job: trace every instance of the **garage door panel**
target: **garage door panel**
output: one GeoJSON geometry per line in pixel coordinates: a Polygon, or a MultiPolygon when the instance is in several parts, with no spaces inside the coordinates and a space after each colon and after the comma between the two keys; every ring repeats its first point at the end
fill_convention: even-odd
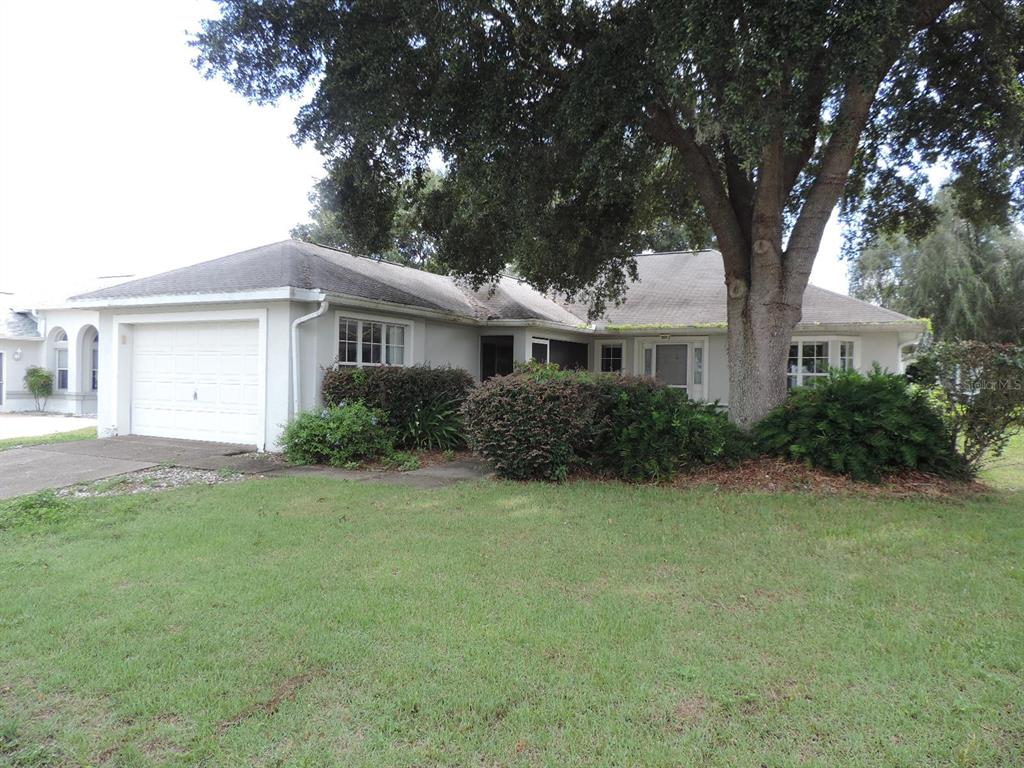
{"type": "Polygon", "coordinates": [[[135,327],[132,397],[132,433],[234,443],[256,443],[259,430],[258,327],[255,322],[141,324],[135,327]]]}

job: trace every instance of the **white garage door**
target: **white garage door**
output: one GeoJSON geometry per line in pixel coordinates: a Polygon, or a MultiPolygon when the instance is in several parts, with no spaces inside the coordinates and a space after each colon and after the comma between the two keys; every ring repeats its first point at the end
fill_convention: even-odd
{"type": "Polygon", "coordinates": [[[134,434],[254,445],[262,426],[259,422],[258,367],[258,326],[256,322],[147,323],[135,326],[133,345],[131,430],[134,434]]]}

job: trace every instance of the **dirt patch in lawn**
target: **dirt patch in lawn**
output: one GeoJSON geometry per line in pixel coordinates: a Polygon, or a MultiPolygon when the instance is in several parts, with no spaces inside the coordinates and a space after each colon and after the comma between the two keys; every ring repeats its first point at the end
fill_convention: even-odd
{"type": "Polygon", "coordinates": [[[275,715],[283,702],[294,700],[298,690],[318,676],[322,674],[322,670],[314,669],[286,679],[276,687],[271,697],[265,701],[250,705],[233,717],[223,721],[218,726],[218,732],[222,734],[231,728],[240,724],[250,718],[261,715],[275,715]]]}
{"type": "Polygon", "coordinates": [[[683,489],[712,487],[716,490],[735,492],[751,491],[760,492],[810,492],[816,495],[853,495],[884,498],[909,498],[958,499],[974,497],[991,492],[988,487],[977,481],[966,482],[946,479],[921,472],[910,471],[883,477],[879,483],[860,482],[812,468],[800,463],[774,457],[760,457],[740,462],[732,466],[709,466],[677,477],[671,485],[683,489]]]}
{"type": "Polygon", "coordinates": [[[686,730],[697,724],[705,714],[708,705],[705,697],[699,694],[680,701],[672,710],[671,726],[674,731],[681,732],[686,730]]]}

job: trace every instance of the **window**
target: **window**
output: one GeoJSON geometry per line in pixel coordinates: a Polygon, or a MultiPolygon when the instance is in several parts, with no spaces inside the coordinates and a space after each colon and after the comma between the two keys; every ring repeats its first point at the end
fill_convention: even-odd
{"type": "Polygon", "coordinates": [[[59,329],[55,332],[54,339],[54,366],[56,373],[56,389],[67,391],[69,378],[68,363],[68,338],[66,333],[63,329],[59,329]]]}
{"type": "Polygon", "coordinates": [[[622,344],[602,344],[600,350],[600,371],[603,373],[622,373],[623,367],[623,348],[622,344]]]}
{"type": "Polygon", "coordinates": [[[539,363],[546,364],[549,362],[549,341],[546,339],[541,339],[533,338],[531,344],[531,359],[539,363]]]}
{"type": "Polygon", "coordinates": [[[98,333],[93,340],[91,352],[91,389],[96,392],[98,388],[99,347],[98,346],[98,333]]]}
{"type": "Polygon", "coordinates": [[[855,369],[854,354],[854,341],[844,341],[839,343],[839,365],[840,369],[846,371],[855,369]]]}
{"type": "Polygon", "coordinates": [[[693,366],[692,379],[695,386],[703,386],[703,347],[697,344],[693,349],[693,366]]]}
{"type": "Polygon", "coordinates": [[[791,344],[789,353],[787,369],[787,386],[791,388],[805,384],[814,379],[826,376],[829,364],[829,343],[822,341],[800,341],[791,344]]]}
{"type": "Polygon", "coordinates": [[[405,365],[406,326],[397,324],[341,317],[339,321],[338,352],[338,363],[344,365],[405,365]]]}

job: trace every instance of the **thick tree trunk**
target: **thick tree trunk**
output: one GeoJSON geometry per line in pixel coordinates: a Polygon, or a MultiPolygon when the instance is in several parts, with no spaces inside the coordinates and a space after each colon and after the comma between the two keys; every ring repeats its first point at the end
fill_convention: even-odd
{"type": "Polygon", "coordinates": [[[727,307],[729,372],[729,409],[732,420],[743,429],[749,429],[787,397],[786,368],[790,343],[795,326],[801,317],[803,285],[788,285],[779,254],[774,248],[760,241],[762,253],[753,253],[750,259],[752,267],[749,277],[727,275],[728,299],[727,307]]]}

